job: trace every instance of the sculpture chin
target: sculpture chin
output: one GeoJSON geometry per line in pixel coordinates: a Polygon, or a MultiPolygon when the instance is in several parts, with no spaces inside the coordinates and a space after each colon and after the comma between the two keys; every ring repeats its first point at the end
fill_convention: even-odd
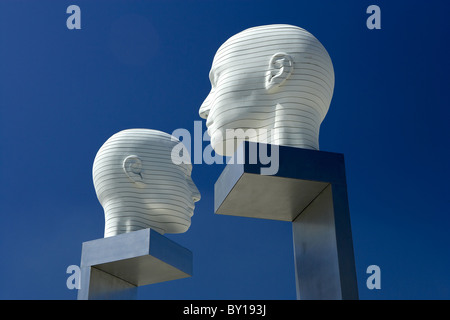
{"type": "Polygon", "coordinates": [[[213,135],[211,139],[211,146],[214,150],[215,152],[221,156],[225,156],[230,157],[234,155],[237,149],[238,145],[238,141],[234,140],[225,140],[222,135],[218,134],[219,135],[213,135]]]}
{"type": "Polygon", "coordinates": [[[168,233],[172,233],[174,234],[178,233],[182,233],[186,232],[189,228],[190,226],[190,222],[189,225],[178,225],[177,227],[173,227],[168,233]]]}
{"type": "Polygon", "coordinates": [[[235,155],[236,151],[241,144],[245,141],[268,144],[278,144],[272,140],[270,134],[270,130],[262,129],[263,130],[247,129],[246,130],[240,129],[234,129],[226,129],[226,135],[222,134],[220,130],[217,130],[212,133],[211,140],[211,146],[218,155],[224,156],[231,157],[235,155]]]}
{"type": "Polygon", "coordinates": [[[225,153],[225,144],[223,140],[214,139],[214,136],[211,140],[211,147],[214,149],[215,153],[219,154],[221,156],[233,156],[225,153]]]}

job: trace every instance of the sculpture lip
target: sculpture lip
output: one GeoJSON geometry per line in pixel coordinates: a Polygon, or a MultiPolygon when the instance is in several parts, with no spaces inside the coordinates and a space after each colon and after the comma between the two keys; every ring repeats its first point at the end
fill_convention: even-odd
{"type": "Polygon", "coordinates": [[[208,134],[210,134],[211,129],[213,122],[213,120],[209,120],[213,117],[208,117],[205,124],[206,125],[208,134]]]}

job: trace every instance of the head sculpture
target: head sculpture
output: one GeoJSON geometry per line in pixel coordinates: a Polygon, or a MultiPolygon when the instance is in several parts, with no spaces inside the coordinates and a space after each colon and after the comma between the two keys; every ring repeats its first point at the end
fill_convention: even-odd
{"type": "Polygon", "coordinates": [[[210,72],[211,90],[199,110],[200,117],[204,118],[211,138],[211,146],[218,154],[232,156],[237,146],[230,150],[227,146],[227,131],[239,129],[252,131],[245,140],[319,150],[318,138],[320,125],[329,109],[334,87],[334,72],[331,60],[327,52],[320,42],[308,31],[292,25],[267,25],[247,29],[229,38],[218,50],[214,58],[210,72]]]}
{"type": "Polygon", "coordinates": [[[166,133],[157,130],[141,129],[128,129],[117,133],[110,137],[99,150],[95,158],[93,166],[93,180],[96,193],[105,213],[105,237],[111,236],[147,228],[151,228],[162,234],[167,233],[181,233],[188,230],[194,210],[194,203],[200,199],[200,193],[191,178],[192,165],[183,163],[178,165],[173,163],[171,159],[172,148],[179,143],[177,139],[166,133]]]}

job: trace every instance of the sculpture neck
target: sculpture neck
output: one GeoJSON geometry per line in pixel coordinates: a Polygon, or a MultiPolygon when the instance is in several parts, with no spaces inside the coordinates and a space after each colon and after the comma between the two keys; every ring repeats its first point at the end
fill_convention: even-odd
{"type": "Polygon", "coordinates": [[[273,128],[273,132],[272,143],[276,144],[302,148],[318,150],[319,148],[319,141],[318,141],[320,125],[320,115],[315,109],[307,105],[303,105],[298,103],[277,103],[275,110],[275,118],[273,128]]]}
{"type": "Polygon", "coordinates": [[[124,204],[120,199],[117,201],[112,200],[107,202],[104,206],[105,222],[105,229],[104,236],[107,237],[139,230],[147,228],[151,228],[159,233],[164,234],[165,232],[163,224],[153,218],[151,212],[146,212],[147,210],[143,209],[144,204],[140,200],[135,198],[135,202],[132,206],[129,202],[124,204]]]}

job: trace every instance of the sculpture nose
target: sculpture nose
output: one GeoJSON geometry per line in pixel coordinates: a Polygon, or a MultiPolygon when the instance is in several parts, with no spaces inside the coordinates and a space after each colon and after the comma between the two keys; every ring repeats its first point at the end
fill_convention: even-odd
{"type": "Polygon", "coordinates": [[[195,187],[194,185],[195,189],[192,194],[192,198],[194,202],[198,202],[201,198],[200,192],[199,191],[196,186],[195,187]]]}
{"type": "Polygon", "coordinates": [[[206,98],[202,104],[199,110],[199,114],[201,118],[206,119],[207,119],[210,110],[210,106],[211,92],[206,98]]]}
{"type": "Polygon", "coordinates": [[[194,203],[200,200],[201,199],[201,195],[198,189],[192,180],[193,179],[189,179],[188,182],[192,192],[192,198],[194,203]]]}
{"type": "Polygon", "coordinates": [[[197,189],[195,193],[193,193],[192,198],[194,202],[198,202],[201,198],[200,194],[198,190],[197,189]]]}

